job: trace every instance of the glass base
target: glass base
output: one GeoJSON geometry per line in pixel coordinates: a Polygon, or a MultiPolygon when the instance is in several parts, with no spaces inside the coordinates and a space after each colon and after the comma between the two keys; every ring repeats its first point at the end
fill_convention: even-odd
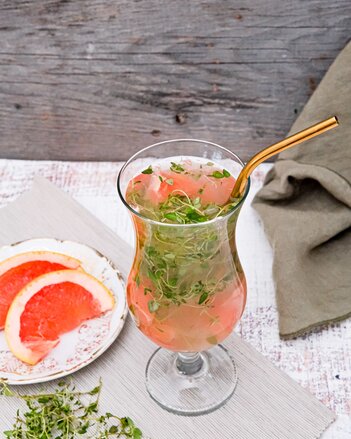
{"type": "Polygon", "coordinates": [[[235,363],[225,348],[219,345],[205,352],[188,354],[179,354],[160,348],[156,350],[149,360],[146,370],[146,387],[151,397],[163,408],[175,414],[192,416],[205,414],[211,412],[225,404],[234,392],[237,382],[237,371],[235,363]]]}

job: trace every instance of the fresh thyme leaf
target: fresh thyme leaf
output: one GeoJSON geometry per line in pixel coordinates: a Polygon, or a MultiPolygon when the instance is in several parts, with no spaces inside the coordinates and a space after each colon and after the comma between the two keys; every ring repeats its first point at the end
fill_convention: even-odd
{"type": "Polygon", "coordinates": [[[142,432],[139,428],[135,428],[133,432],[133,439],[141,439],[142,437],[142,432]]]}
{"type": "Polygon", "coordinates": [[[159,175],[158,177],[162,184],[163,180],[162,176],[159,175]]]}
{"type": "Polygon", "coordinates": [[[89,395],[93,395],[98,394],[101,390],[101,385],[97,386],[89,392],[89,395]]]}
{"type": "Polygon", "coordinates": [[[153,172],[153,170],[150,164],[147,169],[146,167],[146,169],[142,171],[142,174],[152,174],[153,172]]]}
{"type": "Polygon", "coordinates": [[[0,395],[5,396],[15,396],[15,393],[6,385],[2,383],[1,384],[1,379],[0,382],[1,387],[0,391],[0,395]]]}
{"type": "Polygon", "coordinates": [[[150,257],[155,256],[159,255],[158,254],[157,250],[152,246],[149,246],[145,248],[145,250],[146,254],[150,257]]]}
{"type": "Polygon", "coordinates": [[[200,207],[201,209],[201,201],[200,197],[196,197],[193,201],[193,203],[194,207],[199,209],[200,207]]]}
{"type": "Polygon", "coordinates": [[[167,219],[174,222],[182,222],[179,216],[180,215],[175,212],[171,212],[167,213],[163,216],[167,219]]]}
{"type": "Polygon", "coordinates": [[[138,272],[135,277],[135,281],[138,287],[140,286],[140,277],[138,272]]]}
{"type": "Polygon", "coordinates": [[[201,304],[205,302],[208,297],[208,295],[209,295],[207,291],[206,291],[202,293],[199,299],[198,304],[201,304]]]}
{"type": "Polygon", "coordinates": [[[204,192],[204,188],[200,188],[198,191],[199,194],[202,194],[204,192]]]}
{"type": "Polygon", "coordinates": [[[147,295],[148,292],[152,292],[153,291],[149,288],[144,288],[144,295],[147,295]]]}
{"type": "Polygon", "coordinates": [[[224,178],[224,174],[221,172],[217,170],[213,172],[210,176],[211,176],[218,179],[224,178]]]}
{"type": "Polygon", "coordinates": [[[186,214],[187,218],[193,222],[203,222],[207,221],[207,220],[206,216],[200,214],[194,210],[192,210],[186,214]]]}
{"type": "Polygon", "coordinates": [[[165,182],[169,185],[173,185],[174,181],[172,178],[168,178],[170,179],[166,179],[165,182]]]}
{"type": "Polygon", "coordinates": [[[18,409],[12,428],[3,432],[4,437],[15,439],[40,439],[59,438],[63,439],[90,438],[103,439],[112,437],[123,438],[142,439],[142,432],[135,425],[131,418],[127,417],[120,418],[110,413],[103,415],[98,415],[98,407],[101,389],[101,383],[90,391],[81,392],[77,391],[72,383],[61,383],[52,393],[42,394],[22,394],[12,391],[4,382],[0,382],[0,395],[16,397],[25,401],[27,405],[27,411],[22,415],[18,409]]]}
{"type": "Polygon", "coordinates": [[[180,173],[185,171],[184,167],[179,164],[175,163],[176,162],[171,162],[170,170],[177,173],[180,173]]]}
{"type": "Polygon", "coordinates": [[[49,401],[49,397],[45,396],[41,397],[39,397],[38,400],[39,403],[45,403],[49,401]]]}
{"type": "Polygon", "coordinates": [[[149,269],[148,272],[148,276],[153,282],[157,282],[157,281],[162,275],[162,271],[158,271],[154,272],[153,271],[149,269]]]}
{"type": "Polygon", "coordinates": [[[173,278],[169,280],[169,285],[173,286],[173,287],[177,285],[178,280],[177,278],[173,278]]]}
{"type": "Polygon", "coordinates": [[[218,179],[225,178],[229,178],[231,175],[227,170],[223,169],[223,172],[221,172],[217,170],[213,172],[210,176],[211,176],[218,179]]]}
{"type": "Polygon", "coordinates": [[[159,303],[154,300],[150,300],[148,303],[148,308],[151,314],[152,313],[153,313],[157,311],[159,307],[159,303]]]}

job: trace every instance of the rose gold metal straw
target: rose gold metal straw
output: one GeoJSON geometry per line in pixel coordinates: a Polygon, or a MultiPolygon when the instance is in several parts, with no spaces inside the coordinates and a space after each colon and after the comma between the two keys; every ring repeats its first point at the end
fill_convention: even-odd
{"type": "Polygon", "coordinates": [[[321,134],[339,125],[337,118],[333,116],[286,138],[281,141],[267,147],[256,154],[250,159],[242,169],[235,183],[231,196],[233,198],[239,198],[243,196],[248,179],[252,172],[260,163],[284,150],[294,146],[305,141],[321,134]]]}

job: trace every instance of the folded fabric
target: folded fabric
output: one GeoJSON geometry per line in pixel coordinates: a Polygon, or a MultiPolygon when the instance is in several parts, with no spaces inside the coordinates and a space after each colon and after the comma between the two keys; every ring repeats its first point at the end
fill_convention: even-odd
{"type": "Polygon", "coordinates": [[[291,129],[291,134],[333,115],[338,117],[341,126],[282,153],[267,176],[264,187],[260,190],[253,202],[263,221],[265,229],[274,251],[273,274],[275,280],[277,304],[279,315],[279,329],[281,337],[288,338],[300,335],[313,328],[351,316],[351,43],[349,43],[336,59],[291,129]]]}

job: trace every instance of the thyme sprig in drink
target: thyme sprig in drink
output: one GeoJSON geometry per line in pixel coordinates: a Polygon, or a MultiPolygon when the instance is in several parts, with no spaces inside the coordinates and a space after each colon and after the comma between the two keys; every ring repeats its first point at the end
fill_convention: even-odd
{"type": "Polygon", "coordinates": [[[141,214],[133,217],[137,231],[137,251],[127,290],[130,309],[139,328],[156,343],[170,350],[186,352],[202,351],[224,340],[230,333],[241,316],[246,301],[246,285],[240,263],[237,257],[235,243],[235,228],[238,211],[228,216],[229,212],[234,211],[240,200],[232,200],[230,196],[235,180],[229,171],[212,161],[191,157],[183,157],[177,160],[165,159],[148,164],[143,171],[129,181],[126,193],[126,200],[133,209],[141,214]],[[153,222],[145,222],[141,217],[149,218],[153,222]]]}

